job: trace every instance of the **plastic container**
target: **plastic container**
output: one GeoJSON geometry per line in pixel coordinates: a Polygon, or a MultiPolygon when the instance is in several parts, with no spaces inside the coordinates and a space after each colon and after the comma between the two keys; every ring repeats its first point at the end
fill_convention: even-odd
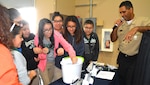
{"type": "Polygon", "coordinates": [[[70,84],[81,78],[82,65],[84,61],[84,58],[80,56],[77,56],[78,60],[76,64],[72,64],[72,62],[70,58],[71,57],[67,57],[63,58],[61,62],[60,63],[62,67],[62,70],[63,82],[67,84],[70,84]]]}

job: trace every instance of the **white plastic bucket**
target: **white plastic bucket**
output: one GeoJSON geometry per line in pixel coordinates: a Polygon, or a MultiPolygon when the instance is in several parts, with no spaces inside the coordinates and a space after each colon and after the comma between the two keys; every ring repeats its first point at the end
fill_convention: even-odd
{"type": "Polygon", "coordinates": [[[84,63],[84,58],[79,56],[77,56],[78,60],[76,64],[72,64],[72,62],[70,58],[71,57],[67,57],[63,58],[61,62],[60,62],[62,67],[62,71],[63,81],[65,83],[70,84],[77,80],[78,79],[80,79],[81,75],[82,67],[83,61],[84,63]]]}

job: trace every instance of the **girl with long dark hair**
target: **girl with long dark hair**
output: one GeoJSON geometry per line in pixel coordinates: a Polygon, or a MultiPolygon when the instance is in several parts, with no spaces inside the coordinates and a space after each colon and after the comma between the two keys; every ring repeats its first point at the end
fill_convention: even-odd
{"type": "Polygon", "coordinates": [[[54,69],[54,65],[55,67],[54,62],[55,56],[57,56],[56,50],[58,47],[60,43],[67,52],[68,52],[71,59],[73,63],[76,63],[77,62],[77,58],[76,57],[75,52],[72,47],[63,37],[60,33],[54,30],[53,25],[51,21],[45,18],[44,18],[40,20],[39,25],[38,34],[39,35],[35,36],[34,43],[36,47],[34,48],[34,52],[38,54],[38,56],[39,62],[38,67],[40,70],[40,72],[44,82],[44,85],[47,85],[52,82],[55,70],[54,69]]]}
{"type": "MultiPolygon", "coordinates": [[[[76,55],[81,56],[83,56],[84,50],[84,45],[83,36],[83,32],[80,24],[77,17],[75,16],[68,16],[65,21],[64,26],[64,34],[63,34],[65,39],[71,44],[76,52],[76,55]]],[[[68,55],[67,52],[66,55],[68,55]]]]}

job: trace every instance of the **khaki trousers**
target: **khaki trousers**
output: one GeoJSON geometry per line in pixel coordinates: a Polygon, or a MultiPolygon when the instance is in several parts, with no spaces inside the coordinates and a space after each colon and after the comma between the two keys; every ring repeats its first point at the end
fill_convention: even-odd
{"type": "Polygon", "coordinates": [[[36,70],[36,74],[37,74],[31,81],[29,85],[39,85],[39,72],[37,70],[39,69],[34,69],[36,70]]]}
{"type": "Polygon", "coordinates": [[[51,83],[53,79],[54,75],[54,62],[47,62],[46,67],[43,73],[40,69],[40,74],[43,80],[44,84],[45,85],[47,85],[51,83]]]}
{"type": "Polygon", "coordinates": [[[59,68],[55,66],[54,69],[55,70],[54,75],[53,82],[61,78],[62,76],[62,70],[59,68]]]}

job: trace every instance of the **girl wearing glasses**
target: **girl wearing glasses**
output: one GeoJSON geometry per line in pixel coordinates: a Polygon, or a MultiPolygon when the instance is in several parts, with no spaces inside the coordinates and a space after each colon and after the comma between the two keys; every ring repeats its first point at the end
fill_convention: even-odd
{"type": "Polygon", "coordinates": [[[52,82],[55,70],[54,71],[55,56],[57,55],[56,50],[58,48],[59,44],[61,44],[65,50],[69,53],[69,57],[70,56],[73,63],[76,63],[77,62],[77,58],[76,57],[75,52],[72,47],[62,36],[59,32],[55,31],[54,30],[53,25],[51,21],[45,18],[44,18],[40,20],[39,25],[38,34],[39,35],[35,36],[34,43],[36,47],[34,48],[34,52],[39,55],[38,56],[39,61],[38,68],[40,69],[40,73],[44,82],[44,85],[47,85],[52,82]]]}
{"type": "MultiPolygon", "coordinates": [[[[76,52],[76,55],[79,56],[83,56],[84,50],[84,45],[83,36],[83,32],[80,24],[77,17],[75,16],[68,16],[65,21],[64,26],[64,34],[63,34],[65,39],[71,44],[76,52]]],[[[65,52],[66,55],[69,55],[67,54],[69,53],[65,52]]]]}

